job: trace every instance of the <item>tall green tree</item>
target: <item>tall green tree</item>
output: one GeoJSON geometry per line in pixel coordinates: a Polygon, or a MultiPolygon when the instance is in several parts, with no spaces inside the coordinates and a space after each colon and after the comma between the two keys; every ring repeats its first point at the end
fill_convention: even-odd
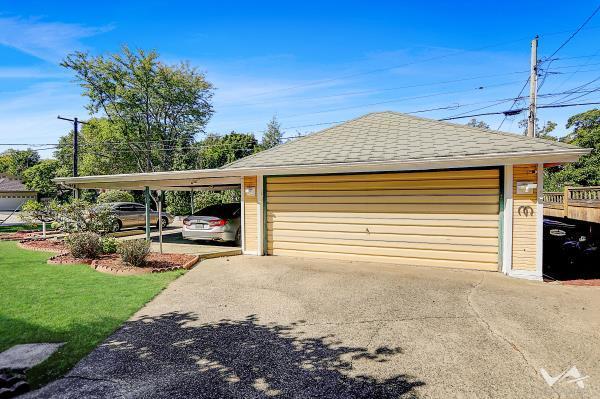
{"type": "Polygon", "coordinates": [[[59,161],[52,159],[47,159],[41,161],[23,172],[23,181],[28,189],[37,191],[39,195],[43,197],[56,198],[60,191],[58,186],[52,180],[57,177],[57,173],[60,168],[60,164],[59,161]]]}
{"type": "Polygon", "coordinates": [[[37,151],[30,149],[23,150],[9,149],[0,154],[0,173],[6,174],[19,179],[23,177],[23,173],[26,169],[35,165],[40,161],[40,156],[37,151]]]}
{"type": "Polygon", "coordinates": [[[268,123],[267,128],[262,138],[261,143],[261,148],[265,150],[277,146],[283,142],[283,133],[281,130],[281,126],[276,117],[274,115],[270,122],[268,123]]]}
{"type": "Polygon", "coordinates": [[[562,189],[566,185],[589,186],[596,186],[600,185],[600,109],[593,109],[591,110],[577,114],[569,118],[566,125],[567,129],[574,129],[566,136],[560,140],[578,146],[592,149],[591,153],[582,157],[576,162],[563,166],[551,168],[547,171],[544,185],[546,190],[553,191],[562,189]]]}
{"type": "MultiPolygon", "coordinates": [[[[133,173],[139,171],[138,167],[137,154],[131,150],[127,142],[127,138],[122,130],[116,127],[106,118],[92,118],[84,125],[79,133],[79,175],[98,175],[120,173],[133,173]]],[[[59,139],[59,144],[53,156],[59,161],[61,166],[58,172],[58,176],[72,176],[73,151],[73,130],[59,139]]]]}
{"type": "MultiPolygon", "coordinates": [[[[191,159],[180,160],[181,167],[187,165],[187,169],[192,167],[198,169],[217,168],[261,150],[260,146],[254,135],[250,133],[245,134],[232,132],[223,136],[209,135],[203,140],[195,144],[195,149],[190,155],[191,159]]],[[[191,214],[191,196],[194,196],[194,206],[195,210],[217,203],[240,201],[240,194],[238,190],[228,190],[221,192],[197,192],[193,194],[189,192],[166,192],[167,211],[177,215],[191,214]]]]}
{"type": "Polygon", "coordinates": [[[69,55],[60,65],[73,71],[88,100],[87,108],[92,116],[104,116],[124,139],[124,144],[133,156],[139,171],[171,170],[177,153],[193,144],[195,134],[202,132],[213,112],[211,101],[213,92],[211,84],[206,80],[204,75],[185,63],[174,65],[167,65],[161,62],[156,51],[131,50],[124,46],[120,53],[96,56],[91,56],[87,53],[77,52],[69,55]]]}

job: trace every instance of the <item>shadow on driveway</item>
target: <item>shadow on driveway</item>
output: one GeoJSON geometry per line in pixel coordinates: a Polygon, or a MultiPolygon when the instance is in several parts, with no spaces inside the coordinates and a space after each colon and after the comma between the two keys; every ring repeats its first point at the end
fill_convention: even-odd
{"type": "Polygon", "coordinates": [[[304,322],[292,323],[288,326],[259,324],[256,316],[252,315],[241,321],[225,320],[217,323],[197,325],[197,317],[191,313],[170,313],[155,317],[148,317],[128,322],[107,341],[76,366],[68,376],[32,393],[30,397],[57,397],[66,398],[93,397],[139,397],[254,398],[258,397],[381,398],[414,397],[413,388],[425,384],[406,375],[399,375],[383,380],[377,380],[368,376],[351,376],[353,359],[365,359],[370,362],[387,362],[391,357],[401,355],[401,348],[380,347],[371,352],[364,348],[343,346],[341,342],[335,342],[334,337],[303,338],[294,333],[304,322]]]}

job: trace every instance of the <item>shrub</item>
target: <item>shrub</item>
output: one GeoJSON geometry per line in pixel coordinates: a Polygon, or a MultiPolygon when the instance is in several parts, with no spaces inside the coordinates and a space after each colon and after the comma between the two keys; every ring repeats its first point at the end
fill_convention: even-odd
{"type": "Polygon", "coordinates": [[[95,258],[100,254],[102,249],[101,244],[100,237],[98,234],[91,232],[77,232],[69,235],[65,238],[65,242],[71,254],[76,258],[95,258]]]}
{"type": "Polygon", "coordinates": [[[118,252],[124,262],[136,267],[140,267],[144,265],[146,258],[150,251],[150,242],[143,239],[136,239],[134,240],[126,240],[120,243],[118,247],[118,252]]]}
{"type": "Polygon", "coordinates": [[[132,194],[126,191],[116,190],[109,190],[98,195],[97,200],[98,203],[123,202],[134,202],[134,198],[132,194]]]}
{"type": "Polygon", "coordinates": [[[116,253],[118,248],[118,241],[116,238],[112,237],[105,236],[100,239],[102,251],[105,254],[109,254],[116,253]]]}
{"type": "Polygon", "coordinates": [[[58,228],[62,231],[70,233],[77,232],[93,232],[99,234],[104,234],[110,231],[114,223],[116,217],[111,207],[105,204],[93,205],[81,200],[75,199],[70,202],[55,206],[56,221],[58,228]]]}

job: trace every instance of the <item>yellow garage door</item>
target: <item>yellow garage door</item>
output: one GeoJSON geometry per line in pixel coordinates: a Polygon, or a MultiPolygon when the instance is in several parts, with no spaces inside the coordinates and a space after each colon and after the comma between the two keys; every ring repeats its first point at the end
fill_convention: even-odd
{"type": "Polygon", "coordinates": [[[349,260],[490,270],[498,270],[499,226],[499,169],[428,172],[280,177],[268,177],[266,181],[267,219],[267,254],[349,260]]]}

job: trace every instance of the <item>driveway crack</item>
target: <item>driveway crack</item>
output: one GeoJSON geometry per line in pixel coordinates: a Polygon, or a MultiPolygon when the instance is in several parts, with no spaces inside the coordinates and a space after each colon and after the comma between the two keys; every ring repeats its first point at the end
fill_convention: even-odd
{"type": "MultiPolygon", "coordinates": [[[[528,357],[523,350],[522,350],[513,342],[498,331],[494,330],[489,323],[476,308],[472,300],[472,297],[477,290],[483,283],[486,275],[484,273],[480,281],[473,285],[467,296],[467,304],[477,320],[486,328],[490,335],[509,345],[512,349],[518,353],[525,363],[533,372],[536,377],[538,376],[538,372],[533,363],[528,357]]],[[[550,387],[555,394],[557,398],[560,398],[560,394],[556,391],[554,387],[550,387]]]]}

